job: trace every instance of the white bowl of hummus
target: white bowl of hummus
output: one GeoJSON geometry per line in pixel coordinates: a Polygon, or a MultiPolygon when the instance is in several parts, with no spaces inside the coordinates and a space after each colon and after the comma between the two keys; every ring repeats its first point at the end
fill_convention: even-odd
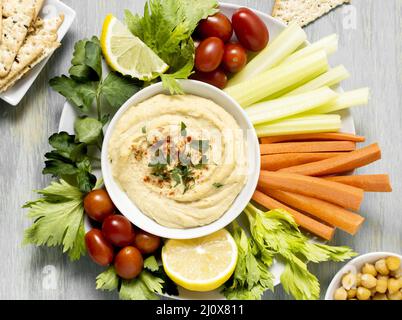
{"type": "Polygon", "coordinates": [[[159,83],[150,86],[137,93],[122,106],[112,120],[105,135],[102,150],[102,172],[106,188],[119,211],[129,219],[133,224],[146,231],[165,238],[178,239],[187,239],[205,236],[225,227],[238,217],[252,197],[257,184],[260,166],[260,153],[258,139],[252,124],[244,111],[234,100],[221,90],[207,84],[192,80],[180,80],[184,95],[172,95],[159,83]]]}

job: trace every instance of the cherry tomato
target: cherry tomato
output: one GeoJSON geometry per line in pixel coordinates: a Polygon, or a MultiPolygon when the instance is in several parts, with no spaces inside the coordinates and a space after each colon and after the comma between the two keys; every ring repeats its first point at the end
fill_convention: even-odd
{"type": "Polygon", "coordinates": [[[225,49],[222,61],[222,66],[223,64],[224,69],[232,73],[234,73],[238,72],[246,65],[247,61],[247,53],[245,49],[238,43],[229,43],[225,45],[225,49]]]}
{"type": "Polygon", "coordinates": [[[203,72],[197,71],[189,77],[192,79],[204,82],[212,85],[221,89],[224,89],[226,85],[228,80],[226,75],[225,72],[223,72],[221,68],[219,68],[211,72],[203,72]]]}
{"type": "Polygon", "coordinates": [[[140,252],[137,248],[131,246],[127,246],[119,251],[115,258],[114,265],[116,272],[121,278],[129,280],[134,278],[138,276],[141,272],[143,268],[143,260],[142,256],[140,252]]]}
{"type": "Polygon", "coordinates": [[[99,190],[94,190],[90,192],[85,196],[84,201],[84,208],[89,217],[96,221],[101,222],[108,216],[114,214],[115,210],[115,207],[106,190],[104,189],[97,189],[99,190]]]}
{"type": "Polygon", "coordinates": [[[114,250],[112,246],[104,237],[102,233],[99,229],[93,229],[86,233],[85,238],[85,242],[88,254],[94,262],[102,266],[106,266],[110,264],[113,260],[114,254],[114,250]]]}
{"type": "Polygon", "coordinates": [[[199,71],[205,72],[209,72],[217,69],[220,64],[221,63],[224,51],[224,44],[222,40],[216,37],[209,37],[201,42],[196,49],[195,54],[195,68],[199,71]]]}
{"type": "Polygon", "coordinates": [[[118,247],[123,247],[133,243],[135,238],[135,234],[134,229],[130,221],[125,217],[121,215],[114,215],[107,217],[104,221],[102,225],[102,232],[105,238],[111,242],[114,245],[118,247]]]}
{"type": "Polygon", "coordinates": [[[268,43],[269,39],[269,32],[264,22],[251,10],[247,8],[241,8],[236,10],[232,17],[232,24],[237,37],[240,43],[247,49],[253,51],[259,51],[265,48],[268,43]]]}
{"type": "Polygon", "coordinates": [[[145,231],[141,230],[141,231],[137,232],[135,237],[134,244],[137,249],[143,254],[149,254],[154,252],[160,247],[161,241],[160,237],[151,234],[145,231]]]}
{"type": "Polygon", "coordinates": [[[209,37],[216,37],[220,38],[223,42],[227,42],[231,39],[233,32],[233,28],[231,23],[229,19],[225,15],[221,13],[216,14],[207,18],[208,19],[201,20],[196,30],[196,34],[200,36],[202,40],[209,37]]]}

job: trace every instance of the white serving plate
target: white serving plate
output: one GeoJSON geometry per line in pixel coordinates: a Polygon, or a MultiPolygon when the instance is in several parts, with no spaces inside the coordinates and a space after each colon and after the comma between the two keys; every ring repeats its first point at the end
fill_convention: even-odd
{"type": "MultiPolygon", "coordinates": [[[[38,76],[41,71],[49,60],[51,56],[50,56],[34,67],[25,77],[21,79],[11,88],[5,92],[0,95],[1,99],[14,106],[18,105],[28,91],[31,86],[38,76]]],[[[75,11],[60,1],[58,0],[45,0],[44,5],[40,14],[40,17],[45,18],[51,18],[57,16],[61,13],[65,14],[63,23],[58,31],[58,41],[62,40],[71,26],[74,20],[76,15],[75,11]]]]}
{"type": "MultiPolygon", "coordinates": [[[[59,131],[65,131],[71,134],[74,134],[74,122],[79,113],[75,109],[70,103],[66,102],[62,111],[59,126],[59,131]]],[[[218,289],[210,292],[192,292],[179,287],[179,297],[170,297],[175,299],[192,300],[214,300],[225,299],[218,289]]],[[[253,11],[264,21],[268,28],[270,33],[270,42],[286,27],[286,25],[270,16],[269,15],[256,10],[253,11]]],[[[346,110],[338,113],[342,116],[342,125],[341,132],[355,133],[355,128],[353,118],[349,110],[346,110]]],[[[279,261],[274,261],[274,262],[270,270],[274,277],[274,286],[280,284],[280,276],[284,269],[284,265],[279,261]]],[[[224,3],[220,3],[221,12],[230,18],[234,12],[236,10],[242,6],[224,3]]],[[[247,226],[246,220],[243,213],[237,220],[242,225],[247,226]]],[[[87,220],[86,227],[89,231],[90,225],[87,220]]],[[[342,91],[341,87],[336,89],[342,91]]]]}

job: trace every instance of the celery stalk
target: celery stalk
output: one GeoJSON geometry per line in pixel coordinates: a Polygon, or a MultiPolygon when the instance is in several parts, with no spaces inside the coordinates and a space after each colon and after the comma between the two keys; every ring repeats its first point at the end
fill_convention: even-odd
{"type": "Polygon", "coordinates": [[[347,70],[343,65],[340,65],[331,69],[325,73],[301,86],[291,91],[283,96],[290,96],[303,93],[325,86],[331,87],[350,77],[350,73],[347,70]]]}
{"type": "Polygon", "coordinates": [[[328,87],[324,87],[307,93],[302,94],[259,103],[253,105],[247,108],[246,111],[251,121],[255,125],[274,121],[299,114],[334,102],[339,95],[328,87]]]}
{"type": "Polygon", "coordinates": [[[332,54],[337,51],[338,47],[338,37],[335,33],[331,35],[327,36],[316,42],[309,45],[297,51],[292,54],[282,62],[281,63],[281,64],[290,62],[307,56],[315,52],[319,51],[324,50],[328,56],[332,54]]]}
{"type": "Polygon", "coordinates": [[[333,114],[329,115],[313,115],[301,117],[294,118],[290,118],[266,124],[254,126],[258,137],[274,136],[281,135],[296,134],[313,133],[332,132],[336,132],[340,130],[341,126],[341,119],[340,115],[333,114]]]}
{"type": "Polygon", "coordinates": [[[325,52],[320,51],[306,57],[285,65],[274,68],[263,73],[249,80],[225,89],[224,91],[237,101],[241,105],[244,107],[248,106],[293,85],[318,73],[325,73],[328,69],[328,61],[325,52]]]}
{"type": "Polygon", "coordinates": [[[350,108],[356,106],[363,105],[367,105],[369,100],[369,88],[363,88],[343,93],[341,93],[335,101],[326,105],[323,105],[305,113],[307,114],[325,114],[350,108]]]}
{"type": "Polygon", "coordinates": [[[231,78],[228,83],[228,87],[244,82],[277,65],[284,59],[294,52],[298,47],[304,43],[307,37],[305,32],[296,24],[291,24],[283,31],[264,49],[249,62],[245,67],[245,68],[231,78]]]}

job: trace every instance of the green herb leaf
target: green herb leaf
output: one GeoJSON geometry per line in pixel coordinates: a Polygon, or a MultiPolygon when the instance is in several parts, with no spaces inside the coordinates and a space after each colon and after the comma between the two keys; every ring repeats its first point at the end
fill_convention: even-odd
{"type": "Polygon", "coordinates": [[[131,280],[123,280],[121,286],[119,294],[120,299],[125,300],[154,300],[158,299],[155,293],[162,293],[163,280],[153,275],[147,271],[143,270],[140,275],[136,278],[131,280]]]}
{"type": "Polygon", "coordinates": [[[261,260],[252,239],[248,239],[246,234],[242,228],[235,222],[233,225],[233,236],[238,248],[238,260],[234,274],[231,279],[224,286],[223,293],[227,299],[246,300],[259,300],[267,289],[273,290],[273,276],[261,260]]]}
{"type": "Polygon", "coordinates": [[[93,144],[97,144],[100,140],[102,132],[103,123],[94,118],[88,117],[80,117],[75,120],[74,128],[76,135],[76,139],[81,142],[89,145],[93,144]]]}
{"type": "Polygon", "coordinates": [[[100,45],[99,41],[97,37],[92,37],[91,40],[84,39],[77,42],[74,49],[73,58],[71,62],[72,66],[69,71],[70,76],[75,80],[81,82],[95,81],[99,81],[102,77],[102,58],[100,45]]]}
{"type": "Polygon", "coordinates": [[[81,83],[74,81],[74,80],[63,75],[64,76],[52,78],[49,83],[51,87],[65,97],[73,106],[77,107],[80,111],[85,112],[89,112],[92,105],[96,96],[96,87],[93,82],[85,83],[81,83]]]}
{"type": "Polygon", "coordinates": [[[146,134],[147,130],[146,131],[146,126],[144,126],[144,128],[143,126],[141,130],[143,134],[146,134]]]}
{"type": "Polygon", "coordinates": [[[218,12],[218,2],[214,0],[206,0],[202,1],[190,0],[154,0],[146,2],[144,9],[144,16],[140,17],[132,14],[127,10],[125,14],[125,20],[128,27],[132,33],[138,37],[146,44],[165,62],[169,65],[168,74],[161,75],[164,86],[169,89],[171,93],[182,93],[182,89],[175,79],[184,79],[189,77],[192,71],[194,63],[194,44],[191,36],[199,21],[218,12]]]}
{"type": "Polygon", "coordinates": [[[213,183],[213,186],[218,189],[224,186],[222,185],[224,184],[219,183],[213,183]]]}
{"type": "Polygon", "coordinates": [[[342,261],[356,255],[351,249],[346,247],[336,247],[318,244],[311,242],[305,235],[301,233],[295,221],[291,215],[285,211],[280,209],[263,212],[250,204],[244,209],[250,224],[250,231],[261,255],[261,259],[268,268],[272,264],[273,258],[278,255],[286,262],[285,270],[281,277],[281,282],[286,292],[292,294],[295,299],[304,300],[318,299],[320,293],[318,280],[307,268],[307,262],[336,261],[342,261]]]}
{"type": "Polygon", "coordinates": [[[94,37],[93,36],[92,41],[88,41],[85,46],[85,64],[91,68],[97,73],[98,79],[102,79],[102,53],[100,45],[98,38],[94,37]]]}
{"type": "Polygon", "coordinates": [[[118,289],[119,279],[117,275],[113,266],[109,266],[107,270],[98,275],[96,279],[96,289],[102,290],[105,291],[112,291],[118,289]]]}
{"type": "Polygon", "coordinates": [[[38,191],[43,197],[35,201],[28,202],[24,207],[29,208],[28,216],[34,220],[33,225],[24,231],[24,244],[46,245],[50,247],[59,246],[63,247],[63,252],[67,252],[71,260],[78,260],[81,256],[85,254],[84,231],[84,217],[83,198],[84,194],[77,188],[69,184],[61,179],[59,182],[53,182],[45,189],[38,191]]]}
{"type": "Polygon", "coordinates": [[[180,128],[181,136],[186,136],[187,134],[186,128],[187,128],[186,124],[183,122],[180,123],[180,128]]]}
{"type": "Polygon", "coordinates": [[[126,77],[123,77],[113,72],[110,72],[103,82],[101,86],[101,94],[113,108],[118,108],[122,106],[127,100],[140,90],[140,88],[135,81],[126,77]]]}
{"type": "Polygon", "coordinates": [[[150,256],[144,260],[144,268],[145,268],[151,271],[155,271],[159,270],[159,266],[156,260],[155,256],[150,256]]]}

